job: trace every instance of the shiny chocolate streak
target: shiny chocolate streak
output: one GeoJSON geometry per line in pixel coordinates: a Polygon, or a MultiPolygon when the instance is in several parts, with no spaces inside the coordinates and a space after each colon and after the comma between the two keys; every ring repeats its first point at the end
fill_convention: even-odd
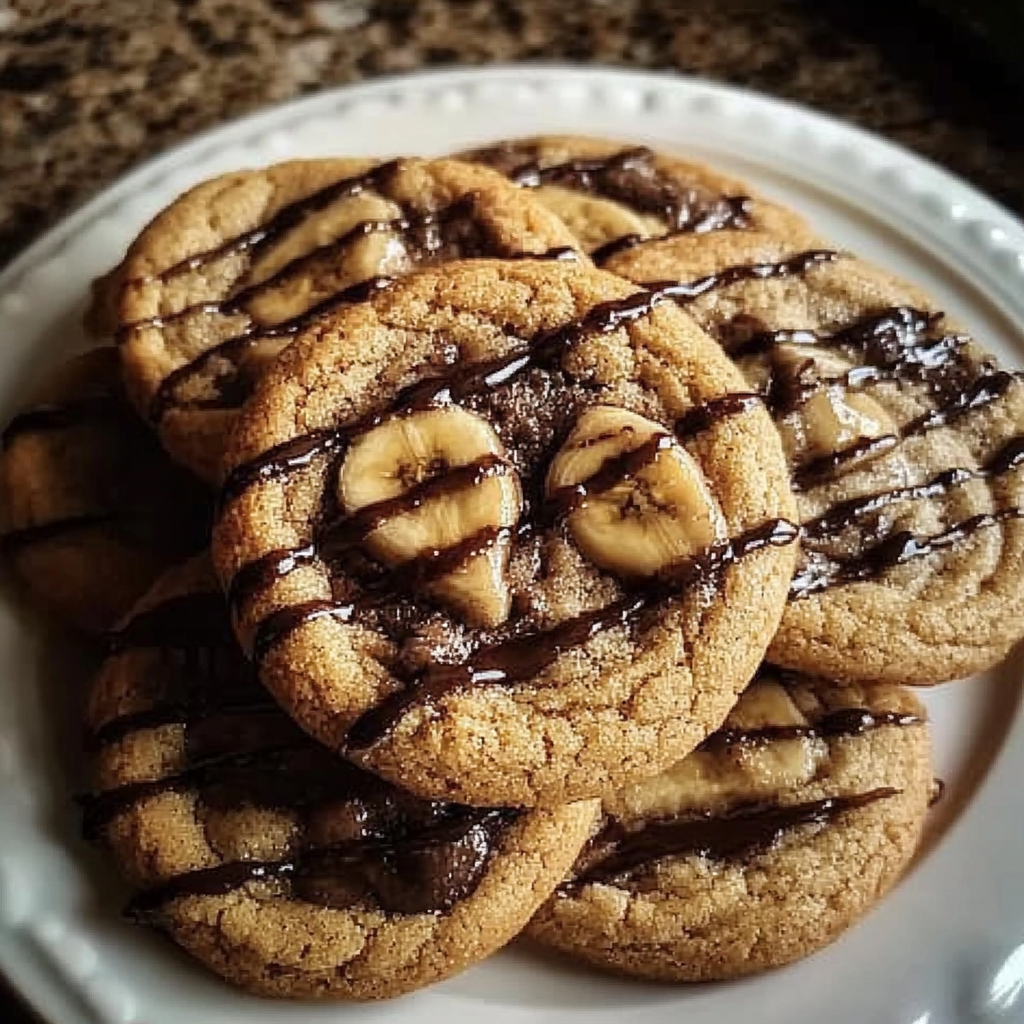
{"type": "Polygon", "coordinates": [[[274,325],[249,324],[245,329],[197,355],[194,359],[171,372],[161,382],[150,405],[149,416],[152,421],[158,423],[173,405],[194,409],[223,407],[225,394],[222,386],[217,397],[206,399],[193,399],[186,403],[179,402],[176,393],[179,387],[217,359],[226,359],[234,363],[244,351],[267,339],[288,337],[299,333],[342,306],[363,302],[392,285],[395,279],[379,275],[354,284],[315,304],[300,314],[274,325]]]}
{"type": "Polygon", "coordinates": [[[636,448],[606,458],[592,475],[578,483],[562,486],[549,495],[547,503],[548,512],[552,520],[558,520],[584,506],[590,496],[604,493],[635,477],[654,464],[661,453],[670,449],[677,443],[672,435],[664,432],[656,432],[636,448]]]}
{"type": "Polygon", "coordinates": [[[974,479],[991,479],[1024,465],[1024,434],[1008,441],[979,469],[954,468],[941,472],[925,483],[884,491],[839,502],[822,515],[803,524],[802,530],[805,540],[817,540],[842,531],[864,517],[904,501],[917,500],[943,496],[955,487],[974,479]]]}
{"type": "Polygon", "coordinates": [[[978,514],[960,522],[937,534],[930,536],[918,536],[909,531],[900,531],[888,536],[854,556],[829,556],[817,550],[805,550],[806,563],[794,576],[790,590],[790,600],[804,598],[833,586],[870,580],[897,566],[951,547],[982,529],[990,528],[1006,522],[1024,518],[1024,509],[1011,508],[992,513],[978,514]]]}
{"type": "Polygon", "coordinates": [[[83,809],[83,836],[90,841],[98,841],[112,820],[138,802],[170,792],[181,792],[209,785],[229,772],[272,767],[279,760],[288,754],[309,746],[312,742],[304,738],[293,742],[228,753],[195,760],[178,772],[156,779],[129,783],[81,798],[83,809]]]}
{"type": "MultiPolygon", "coordinates": [[[[701,233],[731,228],[750,228],[751,201],[749,197],[701,196],[701,190],[686,187],[656,167],[656,155],[647,147],[637,147],[600,158],[577,158],[558,164],[543,166],[534,158],[508,170],[507,175],[518,186],[528,188],[554,185],[620,202],[638,212],[657,216],[665,221],[670,233],[701,233]]],[[[487,159],[487,151],[477,157],[487,159]]],[[[505,150],[506,159],[513,151],[505,150]]]]}
{"type": "Polygon", "coordinates": [[[0,436],[0,446],[6,451],[14,440],[24,435],[64,430],[99,419],[113,418],[128,415],[128,410],[122,397],[114,394],[102,394],[54,404],[43,405],[15,415],[0,436]]]}
{"type": "Polygon", "coordinates": [[[254,882],[289,882],[292,898],[320,905],[343,907],[367,900],[386,912],[403,914],[442,913],[474,892],[505,832],[520,815],[516,810],[467,810],[455,819],[413,835],[389,842],[355,841],[334,846],[301,850],[291,858],[274,861],[239,861],[186,873],[138,894],[127,907],[128,915],[145,921],[179,898],[199,896],[222,896],[254,882]],[[350,889],[343,892],[343,899],[332,898],[331,878],[354,878],[364,883],[355,900],[350,889]],[[407,882],[397,886],[384,873],[407,882]],[[437,871],[440,863],[447,870],[437,871]]]}
{"type": "Polygon", "coordinates": [[[33,526],[11,530],[0,537],[0,551],[7,555],[16,555],[21,551],[32,546],[61,538],[76,531],[111,525],[117,521],[118,515],[112,512],[98,512],[72,516],[33,526]]]}
{"type": "Polygon", "coordinates": [[[885,434],[877,437],[861,437],[847,446],[811,460],[794,468],[792,472],[792,484],[794,491],[800,492],[814,486],[834,481],[857,464],[875,458],[892,451],[898,447],[901,439],[895,434],[885,434]]]}
{"type": "MultiPolygon", "coordinates": [[[[548,630],[518,636],[478,650],[462,664],[430,666],[404,689],[397,691],[359,718],[349,732],[345,749],[352,752],[367,749],[384,737],[412,705],[428,705],[444,696],[481,685],[510,686],[536,677],[565,651],[583,645],[600,632],[618,626],[628,626],[648,607],[679,596],[685,586],[713,577],[733,563],[765,547],[790,545],[797,537],[797,527],[783,520],[775,520],[707,550],[703,555],[676,566],[655,581],[647,581],[643,594],[629,594],[605,607],[576,616],[548,630]]],[[[305,613],[280,620],[274,641],[303,624],[305,613]]],[[[320,614],[328,614],[321,608],[315,609],[320,614]]]]}
{"type": "Polygon", "coordinates": [[[922,723],[922,718],[912,713],[878,711],[867,708],[843,708],[826,714],[808,725],[788,725],[766,726],[748,729],[727,727],[718,730],[701,743],[698,750],[717,751],[733,746],[760,746],[782,741],[805,738],[832,738],[861,735],[871,730],[885,726],[903,727],[922,723]]]}
{"type": "Polygon", "coordinates": [[[825,826],[845,813],[897,795],[901,791],[886,787],[855,795],[831,797],[792,805],[756,805],[740,808],[724,816],[649,822],[637,831],[629,832],[615,822],[594,840],[595,847],[608,846],[608,853],[564,887],[570,891],[591,883],[613,883],[622,876],[662,858],[672,856],[699,856],[717,860],[730,860],[769,850],[776,846],[790,830],[803,826],[825,826]]]}
{"type": "Polygon", "coordinates": [[[398,159],[377,166],[365,172],[332,183],[301,199],[282,207],[270,220],[203,252],[187,257],[158,274],[138,279],[142,281],[158,280],[167,281],[229,256],[244,252],[258,253],[297,227],[309,216],[321,212],[339,200],[357,195],[367,190],[380,188],[402,167],[402,161],[398,159]]]}

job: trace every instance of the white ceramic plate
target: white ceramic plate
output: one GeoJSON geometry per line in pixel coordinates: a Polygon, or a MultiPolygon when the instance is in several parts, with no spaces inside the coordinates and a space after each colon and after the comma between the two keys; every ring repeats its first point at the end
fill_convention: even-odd
{"type": "MultiPolygon", "coordinates": [[[[326,1021],[517,1022],[782,1022],[798,1024],[943,1024],[1024,1020],[1024,731],[1021,658],[984,678],[927,692],[947,795],[934,813],[929,840],[915,868],[888,900],[831,948],[796,966],[739,983],[671,988],[611,979],[513,948],[444,984],[388,1005],[282,1005],[245,996],[220,983],[156,936],[119,921],[120,893],[102,861],[77,838],[68,794],[84,786],[74,714],[85,670],[83,657],[5,594],[0,598],[0,967],[51,1024],[318,1024],[326,1021]]],[[[530,67],[447,72],[382,81],[318,95],[218,129],[135,171],[41,239],[0,276],[0,412],[6,420],[27,383],[81,341],[79,322],[90,280],[113,264],[145,221],[187,186],[217,173],[298,155],[438,153],[502,137],[557,131],[608,135],[680,151],[728,168],[812,218],[823,234],[920,283],[1007,362],[1024,366],[1024,228],[1010,214],[947,173],[873,136],[799,108],[707,82],[624,72],[530,67]]]]}

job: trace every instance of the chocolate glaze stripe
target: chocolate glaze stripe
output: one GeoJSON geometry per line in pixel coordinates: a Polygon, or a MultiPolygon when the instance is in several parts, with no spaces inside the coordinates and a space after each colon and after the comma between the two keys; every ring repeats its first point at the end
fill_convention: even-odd
{"type": "Polygon", "coordinates": [[[397,496],[370,504],[324,527],[320,535],[320,544],[325,550],[335,546],[347,546],[362,542],[368,535],[391,519],[414,511],[437,498],[450,496],[459,491],[476,487],[488,479],[512,475],[516,470],[509,461],[496,454],[489,453],[465,465],[450,468],[442,474],[420,482],[397,496]]]}
{"type": "Polygon", "coordinates": [[[318,213],[340,200],[380,186],[401,167],[401,160],[395,160],[374,167],[367,171],[332,183],[301,199],[284,206],[269,220],[206,251],[187,257],[158,274],[136,279],[140,281],[160,280],[166,281],[228,256],[247,251],[257,252],[282,237],[312,214],[318,213]]]}
{"type": "Polygon", "coordinates": [[[124,400],[116,394],[104,394],[69,400],[56,404],[42,405],[15,415],[0,436],[0,446],[6,450],[15,439],[26,434],[61,431],[94,421],[130,415],[124,400]]]}
{"type": "Polygon", "coordinates": [[[750,228],[752,224],[753,201],[748,196],[726,196],[719,199],[704,217],[688,221],[684,226],[672,229],[660,234],[645,235],[638,233],[629,233],[609,241],[593,250],[590,255],[595,265],[602,266],[614,256],[647,242],[659,242],[684,234],[699,234],[729,229],[740,230],[750,228]]]}
{"type": "MultiPolygon", "coordinates": [[[[394,693],[362,716],[349,731],[346,749],[351,752],[367,749],[382,738],[413,705],[429,704],[443,696],[481,685],[509,686],[522,681],[534,679],[567,650],[581,646],[605,629],[628,625],[648,607],[680,595],[686,586],[696,581],[712,577],[743,557],[769,546],[786,546],[798,537],[798,528],[784,520],[773,520],[707,551],[703,555],[680,564],[656,581],[648,581],[644,593],[628,595],[603,608],[582,614],[545,631],[523,635],[477,650],[466,663],[451,665],[431,665],[405,688],[394,693]]],[[[292,629],[303,623],[292,619],[287,625],[292,629]]]]}
{"type": "Polygon", "coordinates": [[[405,390],[386,411],[344,427],[318,430],[282,443],[250,461],[235,467],[229,474],[222,491],[222,505],[238,498],[247,488],[309,464],[314,457],[343,448],[349,437],[378,423],[405,406],[416,408],[452,402],[508,383],[529,369],[551,366],[566,348],[591,333],[607,333],[650,314],[658,302],[666,298],[686,302],[712,290],[745,280],[789,276],[807,272],[812,267],[836,260],[840,254],[826,250],[807,251],[780,263],[737,265],[691,283],[663,282],[620,299],[598,303],[576,320],[540,333],[528,348],[493,360],[456,369],[447,375],[430,378],[405,390]]]}
{"type": "Polygon", "coordinates": [[[844,813],[898,795],[899,790],[886,787],[848,796],[839,796],[790,805],[744,807],[720,818],[704,817],[686,820],[655,821],[634,832],[628,832],[615,823],[594,841],[598,845],[604,839],[611,847],[609,854],[590,866],[567,887],[575,888],[592,883],[611,883],[618,878],[661,858],[672,856],[699,856],[717,860],[728,860],[773,849],[789,831],[804,826],[824,827],[844,813]]]}
{"type": "MultiPolygon", "coordinates": [[[[669,450],[677,443],[672,435],[662,432],[656,432],[636,448],[618,453],[605,459],[591,476],[577,483],[563,486],[551,493],[548,498],[549,515],[552,520],[557,520],[570,514],[585,505],[590,496],[604,493],[635,477],[654,464],[662,452],[669,450]]],[[[632,432],[632,428],[625,428],[620,434],[627,430],[632,432]]]]}
{"type": "Polygon", "coordinates": [[[805,539],[821,539],[845,529],[861,518],[903,501],[919,500],[942,496],[955,487],[974,479],[990,479],[1024,465],[1024,434],[1007,441],[980,469],[953,468],[940,473],[924,483],[853,498],[840,502],[818,517],[802,525],[805,539]]]}
{"type": "Polygon", "coordinates": [[[173,404],[185,408],[223,408],[226,400],[222,390],[215,398],[182,402],[175,395],[179,387],[217,359],[228,359],[233,361],[245,350],[264,340],[292,336],[307,328],[319,319],[345,305],[366,301],[375,294],[385,290],[393,284],[395,278],[375,276],[348,287],[330,296],[294,317],[274,325],[262,326],[252,322],[242,331],[205,350],[188,362],[172,371],[161,381],[150,406],[149,415],[152,421],[159,422],[173,404]]]}
{"type": "Polygon", "coordinates": [[[237,616],[244,604],[251,595],[267,587],[276,580],[283,578],[299,568],[316,563],[319,558],[318,547],[314,542],[301,547],[289,549],[275,549],[243,566],[233,577],[227,591],[227,602],[232,616],[237,616]]]}
{"type": "Polygon", "coordinates": [[[308,747],[311,741],[304,739],[295,742],[224,754],[196,761],[180,771],[157,779],[129,783],[81,798],[84,809],[83,834],[91,841],[98,839],[112,820],[138,802],[166,793],[186,791],[209,785],[228,772],[252,768],[267,767],[283,755],[308,747]]]}
{"type": "Polygon", "coordinates": [[[675,422],[673,430],[677,438],[683,440],[706,431],[722,420],[747,413],[764,405],[763,396],[753,392],[731,392],[709,400],[689,410],[675,422]]]}
{"type": "Polygon", "coordinates": [[[893,434],[885,434],[877,437],[862,437],[845,447],[814,459],[793,469],[792,474],[792,485],[794,490],[799,492],[818,485],[834,481],[868,459],[873,459],[895,450],[900,445],[900,438],[893,434]]]}
{"type": "Polygon", "coordinates": [[[690,282],[668,281],[645,282],[644,286],[652,295],[673,300],[681,304],[691,302],[712,291],[746,281],[774,279],[801,275],[816,267],[837,261],[842,257],[839,252],[831,250],[807,250],[780,262],[734,265],[690,282]]]}
{"type": "Polygon", "coordinates": [[[807,725],[766,726],[750,729],[722,728],[701,743],[698,749],[705,751],[717,751],[733,746],[761,746],[785,740],[859,736],[871,730],[885,726],[903,727],[923,723],[917,714],[874,710],[867,708],[843,708],[829,713],[807,725]]]}
{"type": "MultiPolygon", "coordinates": [[[[254,882],[289,881],[293,883],[291,898],[328,905],[329,901],[317,899],[314,888],[295,890],[294,883],[306,876],[327,872],[332,875],[359,875],[361,863],[372,860],[387,865],[410,868],[405,873],[414,878],[420,874],[415,869],[420,859],[432,849],[447,845],[462,849],[464,856],[471,851],[476,854],[469,877],[441,892],[433,892],[433,886],[422,887],[415,905],[388,898],[387,887],[375,893],[375,901],[385,913],[441,913],[472,893],[481,879],[501,833],[515,822],[519,812],[505,809],[466,810],[461,816],[419,833],[389,842],[359,841],[303,850],[291,858],[277,861],[238,861],[186,873],[136,895],[125,912],[128,916],[145,921],[175,899],[192,896],[223,896],[254,882]]],[[[439,881],[457,882],[453,876],[439,881]]]]}
{"type": "Polygon", "coordinates": [[[72,516],[37,525],[12,530],[0,536],[0,551],[8,555],[13,555],[28,547],[58,539],[67,534],[99,527],[108,526],[117,521],[117,513],[107,512],[97,512],[72,516]]]}
{"type": "Polygon", "coordinates": [[[535,159],[519,165],[507,176],[520,187],[531,188],[553,185],[593,194],[622,203],[638,212],[653,214],[664,219],[671,233],[699,233],[729,228],[745,228],[750,226],[750,199],[744,196],[701,199],[698,189],[686,187],[671,177],[660,172],[655,165],[656,154],[646,147],[638,147],[595,159],[574,159],[557,164],[543,166],[535,159]]]}
{"type": "Polygon", "coordinates": [[[261,694],[254,686],[247,694],[231,693],[202,692],[184,699],[160,702],[139,711],[124,714],[109,720],[93,732],[89,739],[89,746],[95,749],[115,743],[136,732],[172,725],[187,726],[215,715],[236,715],[241,716],[276,711],[278,706],[267,693],[261,694]]]}
{"type": "Polygon", "coordinates": [[[311,600],[294,605],[287,606],[269,615],[257,626],[252,645],[252,660],[258,667],[272,648],[297,629],[323,618],[334,619],[343,622],[351,621],[359,608],[355,602],[346,603],[329,600],[311,600]]]}
{"type": "Polygon", "coordinates": [[[891,568],[954,546],[979,530],[990,528],[1003,523],[1024,518],[1024,508],[1012,508],[993,513],[978,514],[960,522],[937,534],[925,537],[916,536],[909,531],[900,531],[889,536],[855,556],[845,557],[831,557],[815,550],[806,551],[806,563],[795,575],[790,588],[790,600],[805,598],[833,586],[873,579],[891,568]]]}

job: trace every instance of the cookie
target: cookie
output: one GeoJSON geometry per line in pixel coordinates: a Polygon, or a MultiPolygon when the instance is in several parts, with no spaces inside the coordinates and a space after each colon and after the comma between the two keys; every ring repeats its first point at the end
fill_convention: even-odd
{"type": "Polygon", "coordinates": [[[502,142],[460,154],[460,158],[493,166],[516,184],[531,191],[565,222],[598,265],[653,238],[672,237],[681,251],[700,250],[714,234],[741,232],[810,236],[810,230],[798,215],[750,190],[745,184],[703,165],[653,151],[647,147],[579,136],[547,136],[502,142]]]}
{"type": "Polygon", "coordinates": [[[917,289],[857,259],[834,252],[799,252],[788,237],[717,235],[699,257],[668,239],[614,257],[609,265],[640,282],[684,278],[684,307],[730,352],[754,389],[764,392],[786,446],[803,525],[802,556],[781,627],[768,657],[778,664],[847,681],[930,684],[982,671],[1000,661],[1024,632],[1024,472],[1024,388],[1020,374],[1008,372],[917,289]]]}
{"type": "Polygon", "coordinates": [[[224,603],[205,557],[172,570],[155,585],[118,632],[92,692],[88,718],[98,753],[97,792],[85,802],[85,832],[108,848],[136,890],[128,910],[135,919],[159,928],[214,971],[251,992],[279,997],[374,999],[395,996],[451,975],[499,948],[519,931],[572,864],[596,821],[596,801],[547,810],[474,809],[417,799],[341,760],[298,730],[260,687],[234,642],[224,603]]]}
{"type": "Polygon", "coordinates": [[[0,460],[0,512],[3,522],[0,546],[27,586],[62,618],[83,629],[100,632],[114,625],[168,566],[207,546],[211,499],[206,487],[167,458],[149,429],[136,417],[121,388],[116,349],[103,347],[75,357],[55,371],[3,433],[0,460]]]}
{"type": "MultiPolygon", "coordinates": [[[[170,454],[209,481],[218,480],[225,432],[254,382],[296,332],[328,310],[369,295],[388,278],[404,274],[413,267],[457,257],[511,256],[573,246],[573,236],[552,213],[492,170],[446,160],[403,159],[379,164],[362,159],[297,161],[222,176],[186,192],[143,231],[109,280],[118,283],[118,320],[127,384],[137,410],[153,422],[170,454]]],[[[102,324],[107,283],[97,289],[92,322],[102,324]]]]}
{"type": "Polygon", "coordinates": [[[923,708],[906,688],[887,686],[871,689],[797,677],[782,682],[770,669],[755,679],[721,729],[691,755],[660,776],[633,784],[605,803],[605,824],[583,853],[570,878],[536,915],[527,933],[540,942],[613,971],[666,981],[704,981],[729,979],[785,964],[817,951],[862,917],[897,880],[915,853],[932,791],[929,735],[923,708]]]}
{"type": "Polygon", "coordinates": [[[479,260],[421,272],[317,324],[292,345],[258,385],[237,424],[214,542],[215,564],[232,603],[240,638],[257,663],[262,680],[306,730],[361,764],[421,796],[482,805],[552,804],[602,793],[636,774],[661,771],[717,727],[756,668],[777,622],[794,564],[792,504],[781,446],[765,410],[715,343],[668,301],[580,262],[479,260]]]}

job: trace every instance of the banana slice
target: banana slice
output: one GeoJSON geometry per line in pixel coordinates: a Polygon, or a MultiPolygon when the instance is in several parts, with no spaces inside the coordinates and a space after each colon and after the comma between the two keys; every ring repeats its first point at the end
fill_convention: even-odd
{"type": "Polygon", "coordinates": [[[626,577],[649,577],[673,564],[703,552],[726,535],[726,525],[699,465],[662,425],[620,408],[597,405],[586,410],[553,460],[546,481],[547,495],[556,508],[568,512],[568,523],[574,539],[583,554],[601,568],[626,577]]]}
{"type": "Polygon", "coordinates": [[[371,511],[378,505],[381,515],[365,538],[365,545],[373,556],[392,569],[412,562],[410,581],[413,586],[420,572],[425,590],[454,608],[471,626],[496,627],[508,617],[512,597],[507,579],[512,527],[517,522],[523,503],[518,475],[504,457],[504,448],[492,427],[484,419],[456,406],[448,406],[391,418],[353,441],[343,465],[339,482],[339,498],[346,514],[371,511]],[[430,566],[445,567],[454,558],[456,563],[436,579],[430,577],[430,566]]]}
{"type": "MultiPolygon", "coordinates": [[[[789,373],[803,380],[804,394],[778,419],[778,427],[790,465],[800,466],[852,450],[859,443],[897,437],[900,429],[887,411],[868,394],[839,385],[820,385],[815,391],[815,379],[824,370],[817,359],[810,359],[798,346],[780,346],[772,358],[777,373],[789,373]]],[[[866,443],[863,456],[847,460],[848,466],[875,457],[889,450],[885,445],[874,446],[866,443]]]]}

